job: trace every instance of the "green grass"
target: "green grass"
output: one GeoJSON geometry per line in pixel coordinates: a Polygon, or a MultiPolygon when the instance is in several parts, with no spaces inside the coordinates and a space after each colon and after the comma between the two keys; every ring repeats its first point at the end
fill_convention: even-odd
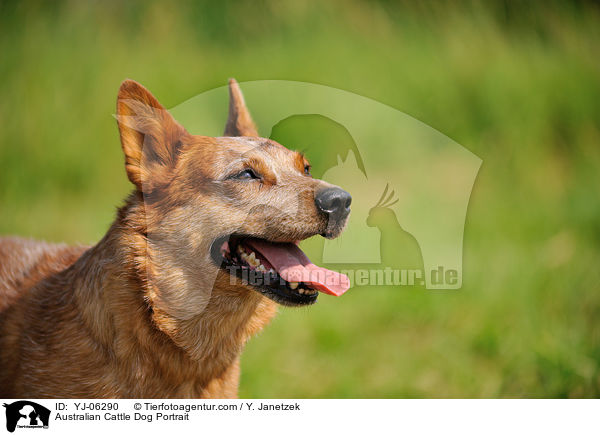
{"type": "Polygon", "coordinates": [[[600,182],[600,62],[597,49],[600,38],[600,12],[595,5],[539,2],[510,8],[504,2],[451,4],[426,2],[415,5],[352,1],[346,2],[234,2],[222,7],[207,3],[194,4],[66,2],[57,6],[49,3],[0,3],[0,234],[17,234],[55,241],[94,243],[103,235],[114,216],[114,210],[129,191],[114,118],[116,91],[124,77],[141,81],[169,108],[235,77],[240,81],[271,79],[307,81],[343,89],[389,104],[437,129],[484,159],[469,205],[464,246],[464,284],[462,290],[450,291],[359,287],[338,300],[324,296],[314,308],[297,310],[283,309],[271,325],[249,343],[243,356],[242,397],[599,397],[600,393],[600,182]]]}

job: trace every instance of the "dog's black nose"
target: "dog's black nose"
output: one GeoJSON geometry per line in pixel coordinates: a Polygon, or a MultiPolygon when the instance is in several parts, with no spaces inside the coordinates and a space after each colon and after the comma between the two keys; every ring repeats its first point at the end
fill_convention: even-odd
{"type": "Polygon", "coordinates": [[[315,202],[318,209],[338,221],[346,218],[350,211],[350,207],[352,199],[351,195],[344,190],[338,187],[330,187],[317,192],[315,196],[315,202]]]}

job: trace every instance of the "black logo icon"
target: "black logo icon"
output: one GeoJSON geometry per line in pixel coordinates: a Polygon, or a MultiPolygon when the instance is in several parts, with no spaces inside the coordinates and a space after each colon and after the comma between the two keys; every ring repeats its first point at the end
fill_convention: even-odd
{"type": "Polygon", "coordinates": [[[23,428],[48,428],[50,414],[50,410],[34,402],[22,400],[7,404],[2,404],[6,409],[6,427],[9,432],[14,432],[16,427],[23,428]]]}

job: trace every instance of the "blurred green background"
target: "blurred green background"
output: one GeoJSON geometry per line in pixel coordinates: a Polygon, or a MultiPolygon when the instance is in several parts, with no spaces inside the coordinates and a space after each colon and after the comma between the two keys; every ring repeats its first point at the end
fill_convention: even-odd
{"type": "MultiPolygon", "coordinates": [[[[357,0],[326,2],[293,1],[208,3],[112,2],[0,2],[0,232],[69,243],[94,243],[104,234],[129,189],[113,115],[118,86],[124,78],[133,78],[148,87],[169,108],[201,92],[223,85],[230,76],[242,81],[272,79],[307,81],[343,89],[386,103],[439,130],[484,159],[468,210],[464,247],[464,286],[456,292],[403,288],[358,288],[341,298],[322,297],[316,306],[305,309],[283,309],[269,327],[251,341],[242,356],[241,397],[598,397],[600,392],[600,131],[600,9],[589,3],[534,2],[515,5],[503,2],[369,2],[357,0]]],[[[319,154],[308,155],[319,168],[319,154]]]]}

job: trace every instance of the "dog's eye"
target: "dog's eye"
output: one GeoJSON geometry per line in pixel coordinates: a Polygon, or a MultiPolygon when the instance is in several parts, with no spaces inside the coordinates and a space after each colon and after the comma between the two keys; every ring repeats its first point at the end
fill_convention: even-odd
{"type": "Polygon", "coordinates": [[[237,174],[234,178],[241,179],[259,179],[260,177],[251,169],[245,169],[237,174]]]}
{"type": "Polygon", "coordinates": [[[311,167],[310,165],[305,165],[304,170],[304,174],[309,176],[311,175],[310,171],[311,167]]]}

